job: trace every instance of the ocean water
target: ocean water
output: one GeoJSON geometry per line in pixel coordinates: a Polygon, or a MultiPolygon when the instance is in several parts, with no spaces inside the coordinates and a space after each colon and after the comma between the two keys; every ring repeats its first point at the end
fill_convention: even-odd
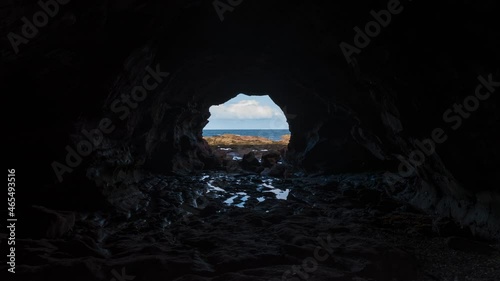
{"type": "Polygon", "coordinates": [[[290,131],[286,129],[274,130],[269,129],[257,130],[243,130],[245,129],[235,130],[228,129],[226,130],[203,130],[203,136],[207,137],[212,136],[216,136],[224,134],[231,134],[245,136],[255,136],[264,137],[270,139],[274,141],[279,141],[283,135],[290,134],[290,131]]]}

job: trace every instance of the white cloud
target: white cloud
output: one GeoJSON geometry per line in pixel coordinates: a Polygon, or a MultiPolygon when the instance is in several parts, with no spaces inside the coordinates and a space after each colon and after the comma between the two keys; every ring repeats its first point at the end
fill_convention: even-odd
{"type": "Polygon", "coordinates": [[[274,118],[284,114],[279,112],[271,107],[266,105],[261,105],[258,101],[254,100],[240,100],[239,102],[232,104],[226,105],[224,104],[210,107],[211,118],[218,119],[263,119],[274,118]]]}

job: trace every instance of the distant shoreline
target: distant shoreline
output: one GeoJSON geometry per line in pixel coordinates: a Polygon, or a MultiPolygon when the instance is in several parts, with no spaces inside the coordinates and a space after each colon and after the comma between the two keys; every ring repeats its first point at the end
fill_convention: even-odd
{"type": "Polygon", "coordinates": [[[264,154],[269,153],[276,153],[283,155],[287,149],[290,138],[290,134],[283,135],[279,141],[275,141],[261,136],[241,136],[233,134],[223,134],[219,136],[205,137],[204,138],[220,159],[238,161],[242,160],[244,155],[252,152],[257,159],[261,159],[264,154]]]}
{"type": "Polygon", "coordinates": [[[254,136],[230,134],[223,134],[221,135],[204,137],[208,144],[212,146],[228,146],[239,145],[237,146],[244,145],[246,146],[251,145],[269,145],[286,146],[289,142],[290,138],[290,134],[286,134],[281,136],[280,140],[273,140],[265,137],[259,136],[254,136]]]}
{"type": "Polygon", "coordinates": [[[203,135],[205,138],[210,137],[219,137],[223,135],[245,136],[252,137],[260,137],[268,139],[274,141],[281,141],[282,136],[291,134],[288,129],[239,129],[235,130],[229,129],[216,130],[215,128],[210,130],[203,130],[203,135]]]}

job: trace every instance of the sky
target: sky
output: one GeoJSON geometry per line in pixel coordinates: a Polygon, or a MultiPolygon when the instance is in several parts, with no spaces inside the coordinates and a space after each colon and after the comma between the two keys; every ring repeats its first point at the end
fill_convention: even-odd
{"type": "Polygon", "coordinates": [[[204,129],[206,130],[215,129],[288,129],[288,123],[286,122],[286,118],[282,110],[267,95],[263,96],[250,96],[240,93],[234,98],[221,105],[215,105],[210,108],[211,117],[209,118],[209,122],[204,129]]]}

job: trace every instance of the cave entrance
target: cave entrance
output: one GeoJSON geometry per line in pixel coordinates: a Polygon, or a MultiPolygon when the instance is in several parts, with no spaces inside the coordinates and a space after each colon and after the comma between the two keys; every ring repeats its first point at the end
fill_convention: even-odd
{"type": "MultiPolygon", "coordinates": [[[[248,95],[241,93],[235,97],[220,105],[214,105],[209,108],[211,115],[208,123],[203,130],[203,137],[211,147],[225,158],[229,158],[233,160],[241,160],[251,152],[254,157],[265,166],[271,165],[262,159],[262,155],[276,154],[278,153],[283,156],[289,142],[291,135],[285,114],[281,108],[267,95],[248,95]]],[[[275,157],[280,159],[276,159],[276,163],[281,162],[281,157],[275,157]]]]}

